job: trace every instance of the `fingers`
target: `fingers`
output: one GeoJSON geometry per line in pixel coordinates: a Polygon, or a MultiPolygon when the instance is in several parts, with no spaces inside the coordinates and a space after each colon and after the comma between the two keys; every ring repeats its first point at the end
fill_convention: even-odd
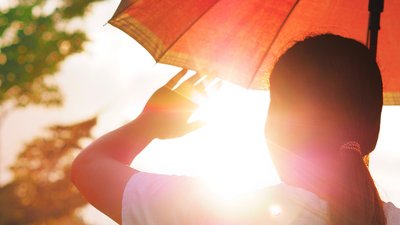
{"type": "Polygon", "coordinates": [[[195,95],[204,95],[205,93],[205,89],[204,84],[200,84],[203,82],[201,82],[204,77],[205,76],[198,73],[196,73],[178,86],[173,90],[184,96],[191,98],[195,95]]]}
{"type": "Polygon", "coordinates": [[[204,101],[209,95],[217,91],[220,87],[222,83],[221,81],[217,81],[215,77],[201,74],[200,73],[196,73],[184,81],[179,84],[180,80],[187,74],[188,70],[187,69],[183,69],[174,76],[174,77],[170,79],[164,87],[165,87],[174,92],[188,99],[197,103],[204,101]]]}
{"type": "Polygon", "coordinates": [[[194,86],[205,76],[199,73],[195,73],[193,76],[188,79],[184,83],[188,85],[194,86]]]}
{"type": "Polygon", "coordinates": [[[167,82],[165,86],[169,88],[169,89],[173,89],[174,87],[179,81],[187,72],[188,70],[185,68],[184,68],[179,72],[172,78],[167,82]]]}
{"type": "Polygon", "coordinates": [[[208,87],[208,91],[210,94],[214,93],[220,89],[222,85],[222,80],[217,80],[219,81],[215,82],[208,87]]]}
{"type": "Polygon", "coordinates": [[[188,133],[196,130],[206,125],[206,122],[202,121],[194,121],[196,122],[192,122],[187,124],[185,132],[188,133]]]}
{"type": "Polygon", "coordinates": [[[201,77],[204,78],[199,80],[195,85],[196,89],[200,92],[207,95],[208,93],[205,91],[211,88],[210,87],[215,86],[213,85],[212,84],[215,79],[215,77],[206,75],[205,79],[204,77],[205,76],[201,77]]]}

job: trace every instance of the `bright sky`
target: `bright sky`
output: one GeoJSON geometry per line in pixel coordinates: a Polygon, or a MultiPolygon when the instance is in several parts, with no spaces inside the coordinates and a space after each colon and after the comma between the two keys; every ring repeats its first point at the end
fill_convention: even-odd
{"type": "MultiPolygon", "coordinates": [[[[47,109],[36,107],[14,111],[6,119],[2,127],[1,158],[1,184],[10,179],[10,175],[7,170],[24,144],[41,133],[46,126],[58,123],[74,123],[99,114],[99,121],[94,131],[94,136],[98,137],[132,119],[138,114],[149,96],[180,69],[163,65],[157,65],[148,53],[131,38],[110,25],[103,26],[112,15],[119,1],[108,1],[94,6],[87,20],[74,24],[88,32],[91,42],[87,44],[85,52],[74,56],[65,61],[57,78],[65,97],[65,102],[62,108],[47,109]]],[[[263,137],[263,128],[268,105],[268,92],[248,91],[230,84],[225,84],[208,105],[199,110],[197,116],[211,115],[208,126],[183,138],[165,141],[154,141],[134,162],[135,167],[143,170],[157,172],[206,176],[215,184],[223,176],[222,184],[228,185],[238,179],[252,187],[260,186],[279,182],[268,155],[263,137]]],[[[371,160],[371,170],[384,200],[390,200],[400,207],[400,184],[397,173],[400,169],[400,141],[397,136],[400,131],[400,107],[384,106],[381,133],[377,149],[371,160]]],[[[93,224],[111,224],[113,223],[90,206],[83,211],[87,221],[93,224]]]]}

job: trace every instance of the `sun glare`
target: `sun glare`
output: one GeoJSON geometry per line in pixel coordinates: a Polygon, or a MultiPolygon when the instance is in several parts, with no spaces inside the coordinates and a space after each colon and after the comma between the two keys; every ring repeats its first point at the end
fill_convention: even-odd
{"type": "Polygon", "coordinates": [[[262,91],[248,90],[225,82],[218,91],[212,94],[207,101],[203,102],[190,120],[202,120],[207,123],[204,127],[181,138],[153,142],[139,158],[136,163],[136,167],[146,171],[173,174],[184,174],[204,178],[208,186],[222,199],[231,199],[246,192],[277,183],[279,179],[270,160],[264,137],[264,125],[267,113],[268,101],[268,92],[262,91]]]}
{"type": "Polygon", "coordinates": [[[279,216],[282,212],[282,208],[278,205],[272,205],[271,207],[270,205],[269,211],[272,217],[273,216],[279,216]]]}
{"type": "Polygon", "coordinates": [[[214,139],[209,144],[214,146],[212,156],[217,163],[211,165],[202,175],[212,189],[216,191],[221,198],[228,199],[279,181],[276,176],[275,171],[270,161],[264,139],[264,125],[267,113],[268,99],[268,93],[261,91],[247,90],[237,86],[228,83],[224,83],[220,90],[202,104],[194,115],[195,118],[206,121],[208,125],[203,132],[205,137],[206,135],[214,139]]]}

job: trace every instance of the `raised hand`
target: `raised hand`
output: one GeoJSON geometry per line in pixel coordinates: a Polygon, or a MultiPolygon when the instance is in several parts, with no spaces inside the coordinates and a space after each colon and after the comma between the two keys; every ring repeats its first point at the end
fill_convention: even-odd
{"type": "Polygon", "coordinates": [[[143,130],[147,132],[154,137],[162,139],[174,138],[182,136],[202,126],[203,122],[199,121],[188,123],[189,118],[198,106],[193,100],[195,97],[206,97],[206,88],[204,83],[202,80],[203,76],[197,73],[176,87],[177,84],[187,72],[187,70],[183,69],[169,81],[155,92],[148,101],[138,119],[144,121],[143,130]]]}

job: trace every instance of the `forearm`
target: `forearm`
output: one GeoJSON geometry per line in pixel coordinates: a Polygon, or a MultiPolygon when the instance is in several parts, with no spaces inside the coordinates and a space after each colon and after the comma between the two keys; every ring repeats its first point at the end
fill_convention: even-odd
{"type": "Polygon", "coordinates": [[[117,161],[128,166],[133,160],[153,139],[147,123],[139,118],[130,122],[123,126],[105,135],[98,139],[88,146],[85,150],[81,152],[77,159],[82,158],[89,161],[93,160],[97,160],[100,158],[104,158],[117,161]]]}
{"type": "Polygon", "coordinates": [[[82,151],[74,161],[71,170],[71,179],[76,186],[91,204],[112,218],[119,223],[121,222],[121,204],[126,184],[133,175],[137,172],[129,166],[136,156],[155,138],[164,139],[180,137],[196,129],[201,126],[200,122],[187,123],[188,119],[196,108],[196,104],[186,97],[191,93],[191,88],[198,87],[198,92],[202,93],[205,89],[204,85],[195,85],[202,76],[196,74],[175,88],[180,79],[186,74],[187,70],[182,70],[165,85],[157,90],[148,101],[139,117],[133,121],[103,136],[95,141],[82,151]]]}
{"type": "Polygon", "coordinates": [[[125,185],[129,179],[136,171],[128,166],[133,160],[153,139],[144,121],[137,119],[103,136],[95,141],[82,151],[74,161],[72,166],[71,177],[72,181],[90,203],[120,224],[121,218],[120,214],[121,210],[122,195],[125,185]]]}

